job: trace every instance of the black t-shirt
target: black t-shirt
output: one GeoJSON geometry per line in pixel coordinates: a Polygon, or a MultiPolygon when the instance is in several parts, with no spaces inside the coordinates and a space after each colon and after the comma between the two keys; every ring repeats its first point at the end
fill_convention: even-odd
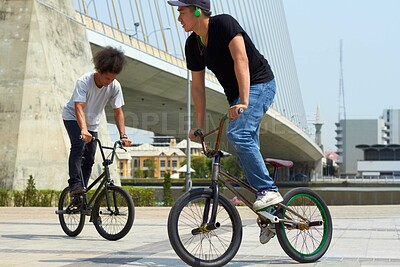
{"type": "Polygon", "coordinates": [[[247,34],[235,19],[232,16],[225,14],[214,16],[209,18],[208,38],[207,48],[202,45],[198,36],[193,32],[188,38],[186,42],[185,51],[187,64],[187,68],[192,71],[201,71],[206,67],[213,72],[224,89],[226,95],[229,103],[231,103],[239,97],[239,92],[238,85],[234,70],[234,62],[229,49],[229,43],[238,33],[242,33],[244,40],[249,63],[250,81],[251,85],[270,81],[275,78],[267,60],[260,54],[247,34]]]}

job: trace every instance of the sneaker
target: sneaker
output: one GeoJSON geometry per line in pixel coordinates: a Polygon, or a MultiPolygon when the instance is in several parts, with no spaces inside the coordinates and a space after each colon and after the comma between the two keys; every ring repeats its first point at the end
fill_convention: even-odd
{"type": "Polygon", "coordinates": [[[81,194],[80,196],[76,194],[72,196],[71,197],[71,208],[78,207],[76,208],[80,208],[82,205],[82,200],[83,196],[81,194]]]}
{"type": "MultiPolygon", "coordinates": [[[[257,218],[257,223],[260,228],[259,240],[261,244],[265,244],[267,243],[276,235],[275,224],[269,222],[263,223],[260,217],[257,218]]],[[[272,213],[270,212],[274,213],[274,211],[269,212],[272,213]]]]}
{"type": "Polygon", "coordinates": [[[257,198],[253,205],[254,210],[258,211],[270,206],[277,204],[283,200],[279,192],[262,190],[264,191],[262,191],[257,193],[257,198]]]}
{"type": "Polygon", "coordinates": [[[70,195],[72,196],[85,193],[86,191],[86,189],[79,183],[75,183],[77,184],[73,184],[69,186],[70,195]]]}
{"type": "Polygon", "coordinates": [[[275,229],[273,229],[274,225],[269,224],[266,226],[260,226],[260,231],[259,240],[261,244],[265,244],[271,240],[275,235],[275,229]]]}

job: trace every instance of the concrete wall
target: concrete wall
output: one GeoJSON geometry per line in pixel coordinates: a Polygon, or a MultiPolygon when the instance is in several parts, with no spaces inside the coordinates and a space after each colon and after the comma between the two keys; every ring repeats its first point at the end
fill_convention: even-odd
{"type": "MultiPolygon", "coordinates": [[[[0,60],[0,149],[2,157],[0,164],[0,188],[11,188],[24,189],[31,174],[35,179],[37,188],[42,189],[50,188],[60,189],[67,185],[67,165],[69,150],[69,140],[62,121],[61,112],[64,105],[70,97],[74,88],[75,80],[84,73],[93,69],[91,61],[92,54],[86,34],[85,27],[73,18],[75,13],[72,1],[44,0],[6,0],[0,2],[0,60]]],[[[101,132],[107,133],[104,116],[101,132]]],[[[100,169],[97,165],[95,172],[100,169]]]]}
{"type": "MultiPolygon", "coordinates": [[[[336,205],[400,205],[400,188],[397,186],[393,188],[381,188],[377,187],[365,188],[315,188],[310,188],[320,195],[327,205],[331,206],[336,205]]],[[[181,188],[172,189],[173,199],[175,200],[184,193],[181,188]]],[[[156,201],[162,201],[163,195],[163,188],[156,188],[156,201]]],[[[254,196],[246,191],[239,189],[239,191],[245,195],[251,201],[255,200],[254,196]]],[[[225,189],[223,194],[231,200],[234,196],[229,190],[225,189]]],[[[279,191],[283,197],[291,188],[279,188],[279,191]]]]}

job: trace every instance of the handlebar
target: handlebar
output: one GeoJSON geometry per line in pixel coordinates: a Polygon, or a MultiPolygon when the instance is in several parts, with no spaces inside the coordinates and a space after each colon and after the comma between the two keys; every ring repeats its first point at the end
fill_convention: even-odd
{"type": "Polygon", "coordinates": [[[204,132],[200,129],[197,129],[194,133],[194,135],[199,137],[201,141],[203,151],[206,156],[210,158],[214,156],[219,149],[220,147],[220,141],[222,134],[222,130],[225,122],[228,118],[227,114],[224,115],[224,116],[220,118],[219,126],[216,128],[206,133],[202,133],[204,132]],[[218,132],[217,136],[217,140],[216,140],[214,149],[209,150],[206,146],[205,141],[205,137],[209,136],[215,133],[216,132],[218,132]]]}
{"type": "MultiPolygon", "coordinates": [[[[222,134],[222,130],[225,122],[228,118],[228,114],[226,114],[220,118],[219,126],[213,130],[212,130],[207,133],[203,133],[202,129],[197,129],[194,133],[194,135],[200,137],[201,142],[203,151],[206,156],[208,157],[212,157],[219,151],[220,145],[220,141],[222,134]],[[217,140],[216,140],[214,149],[212,150],[208,150],[205,144],[204,138],[208,136],[215,133],[216,132],[218,132],[217,136],[217,140]]],[[[241,106],[238,111],[238,114],[243,114],[244,110],[241,106]]]]}
{"type": "MultiPolygon", "coordinates": [[[[92,137],[92,142],[97,142],[99,145],[99,147],[103,161],[103,165],[105,164],[110,165],[112,164],[114,159],[115,153],[117,148],[122,149],[126,152],[127,151],[124,147],[124,142],[120,140],[115,141],[113,147],[105,146],[102,145],[100,139],[93,136],[92,137]],[[107,149],[112,150],[110,160],[107,160],[107,159],[104,153],[103,149],[107,149]]],[[[82,136],[80,136],[80,139],[82,139],[82,136]]]]}

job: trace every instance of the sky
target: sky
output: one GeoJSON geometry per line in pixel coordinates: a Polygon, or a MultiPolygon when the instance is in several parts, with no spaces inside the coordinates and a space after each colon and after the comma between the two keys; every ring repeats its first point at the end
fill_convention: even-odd
{"type": "Polygon", "coordinates": [[[343,73],[346,119],[378,119],[383,113],[383,109],[400,109],[400,0],[332,0],[328,1],[314,0],[283,0],[292,47],[308,123],[314,123],[318,104],[320,108],[320,115],[322,123],[322,142],[326,151],[336,151],[335,124],[339,119],[340,39],[343,43],[343,73]]]}

